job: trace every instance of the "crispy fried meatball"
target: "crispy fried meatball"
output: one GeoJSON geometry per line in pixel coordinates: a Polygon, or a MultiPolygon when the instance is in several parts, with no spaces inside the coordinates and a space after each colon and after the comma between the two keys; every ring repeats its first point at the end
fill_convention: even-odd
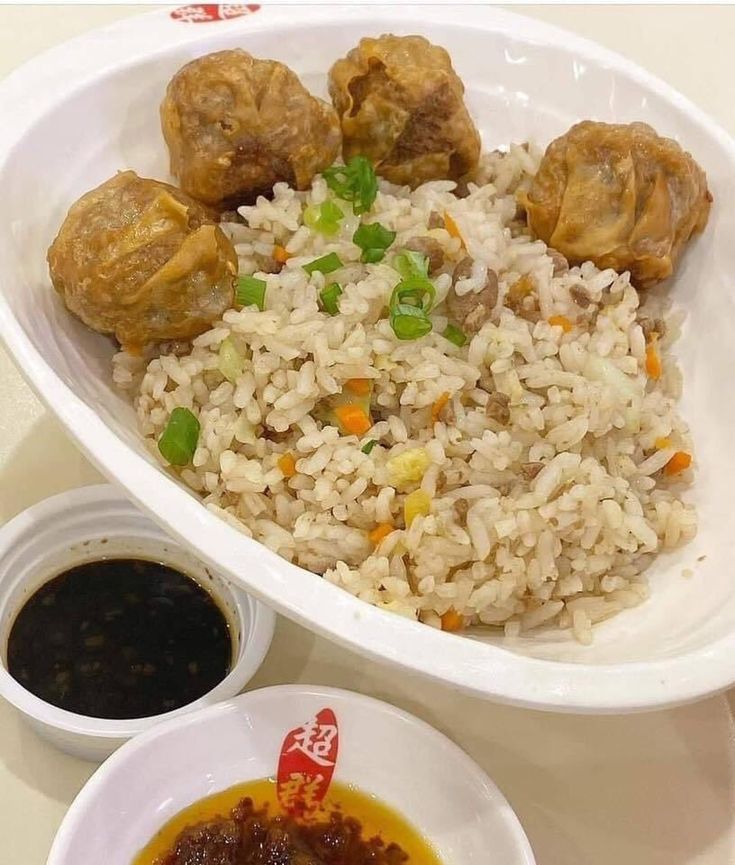
{"type": "Polygon", "coordinates": [[[133,171],[122,172],[81,197],[70,209],[47,255],[51,280],[68,308],[93,330],[114,335],[124,347],[135,350],[151,342],[188,339],[205,331],[233,302],[237,257],[233,246],[203,206],[169,184],[138,177],[133,171]]]}
{"type": "Polygon", "coordinates": [[[458,179],[476,167],[480,151],[480,136],[464,104],[464,86],[454,70],[448,52],[420,36],[384,35],[378,38],[363,38],[359,45],[332,66],[329,75],[329,89],[342,126],[344,159],[363,154],[372,160],[378,173],[392,182],[414,186],[435,179],[458,179]]]}
{"type": "Polygon", "coordinates": [[[629,270],[636,285],[644,289],[671,275],[688,239],[706,226],[711,200],[705,174],[693,158],[674,141],[660,136],[647,124],[614,125],[584,120],[549,145],[530,189],[523,198],[529,224],[535,234],[576,265],[590,259],[600,268],[611,267],[619,271],[629,270]]]}
{"type": "Polygon", "coordinates": [[[293,71],[279,62],[257,59],[240,49],[212,53],[188,63],[170,81],[161,109],[162,130],[170,153],[171,169],[184,191],[207,204],[227,208],[254,201],[258,194],[269,194],[275,182],[284,181],[299,189],[307,188],[315,175],[333,162],[339,151],[340,143],[339,122],[332,107],[309,93],[293,71]]]}

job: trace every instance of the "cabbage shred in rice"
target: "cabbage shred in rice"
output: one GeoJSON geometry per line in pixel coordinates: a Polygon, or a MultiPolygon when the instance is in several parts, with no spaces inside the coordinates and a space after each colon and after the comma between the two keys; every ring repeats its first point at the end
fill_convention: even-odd
{"type": "Polygon", "coordinates": [[[345,215],[332,236],[304,225],[304,210],[331,197],[320,176],[306,193],[278,183],[273,198],[239,209],[245,223],[226,225],[239,254],[241,272],[266,281],[264,308],[233,309],[183,351],[144,361],[120,352],[113,363],[116,383],[133,394],[139,422],[152,454],[174,408],[189,407],[202,425],[198,445],[188,468],[174,469],[210,510],[292,562],[317,573],[367,602],[435,626],[494,625],[513,635],[544,625],[570,628],[579,641],[591,641],[591,625],[640,602],[648,595],[643,573],[657,553],[691,539],[697,530],[694,509],[680,499],[690,473],[665,471],[676,452],[692,453],[687,427],[675,412],[681,378],[667,350],[677,331],[672,319],[654,346],[662,370],[651,369],[651,340],[640,304],[654,305],[653,297],[638,294],[626,275],[587,264],[569,269],[541,242],[530,239],[518,222],[515,192],[534,172],[539,158],[533,149],[512,146],[509,153],[484,156],[477,182],[465,197],[455,197],[453,181],[430,182],[413,191],[383,182],[368,220],[397,234],[382,262],[364,264],[352,237],[361,219],[337,199],[345,215]],[[416,340],[397,340],[387,316],[389,298],[401,277],[391,265],[394,254],[413,238],[429,236],[441,246],[445,265],[432,278],[436,291],[431,333],[416,340]],[[455,264],[468,254],[475,262],[455,293],[480,292],[490,268],[499,276],[495,314],[461,346],[442,335],[449,323],[445,303],[455,264]],[[373,426],[361,434],[348,434],[326,421],[321,406],[351,379],[370,380],[373,426]],[[343,266],[331,273],[307,273],[302,266],[334,251],[343,266]],[[322,310],[319,295],[334,282],[341,286],[336,316],[322,310]],[[276,245],[286,262],[279,274],[259,271],[276,245]]]}

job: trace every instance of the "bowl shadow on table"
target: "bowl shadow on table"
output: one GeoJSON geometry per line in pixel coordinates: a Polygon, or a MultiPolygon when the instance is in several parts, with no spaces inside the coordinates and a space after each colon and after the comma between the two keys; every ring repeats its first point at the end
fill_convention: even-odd
{"type": "Polygon", "coordinates": [[[540,865],[618,865],[622,862],[650,865],[689,865],[714,846],[729,845],[723,863],[735,861],[735,841],[731,826],[735,802],[735,760],[731,754],[723,760],[723,741],[733,741],[733,720],[723,699],[714,705],[701,703],[659,713],[618,716],[557,715],[496,705],[366,660],[345,649],[338,656],[326,641],[279,617],[273,649],[250,687],[293,682],[335,686],[372,694],[419,716],[449,736],[474,757],[497,783],[521,819],[540,865]],[[697,775],[696,801],[684,779],[697,775]]]}
{"type": "Polygon", "coordinates": [[[18,445],[7,457],[0,469],[0,524],[4,523],[23,510],[44,498],[72,488],[101,482],[102,478],[85,458],[50,414],[45,413],[31,428],[18,445]]]}
{"type": "Polygon", "coordinates": [[[38,737],[9,703],[0,699],[0,725],[5,733],[0,743],[0,763],[24,785],[40,792],[45,796],[67,806],[98,765],[68,756],[38,737]]]}

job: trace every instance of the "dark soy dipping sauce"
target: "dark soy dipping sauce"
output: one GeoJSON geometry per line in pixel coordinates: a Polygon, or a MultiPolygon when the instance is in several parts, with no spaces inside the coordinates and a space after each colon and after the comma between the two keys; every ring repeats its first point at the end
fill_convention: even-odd
{"type": "Polygon", "coordinates": [[[17,616],[10,633],[7,652],[9,673],[24,687],[48,703],[81,715],[112,719],[128,719],[156,715],[184,706],[210,691],[228,674],[232,661],[232,642],[226,617],[208,592],[190,577],[166,565],[142,559],[107,559],[78,565],[47,582],[29,598],[17,616]]]}

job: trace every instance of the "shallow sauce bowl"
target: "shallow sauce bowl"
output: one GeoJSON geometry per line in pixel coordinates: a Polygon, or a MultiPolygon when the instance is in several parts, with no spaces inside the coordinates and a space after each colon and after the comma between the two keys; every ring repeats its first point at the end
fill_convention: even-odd
{"type": "Polygon", "coordinates": [[[274,7],[231,20],[194,24],[173,20],[166,9],[84,36],[31,62],[0,85],[0,198],[7,214],[0,230],[0,331],[24,374],[92,461],[156,520],[206,562],[293,619],[353,649],[494,700],[549,710],[600,712],[641,710],[690,701],[735,682],[735,591],[731,574],[735,539],[735,510],[730,505],[734,461],[726,440],[735,424],[732,333],[735,321],[731,284],[735,266],[735,143],[704,114],[670,88],[622,58],[577,37],[500,10],[464,7],[459,17],[451,7],[345,9],[309,6],[298,10],[274,7]],[[715,200],[709,226],[686,254],[671,289],[675,303],[688,313],[683,336],[674,349],[684,373],[683,417],[691,424],[696,450],[696,484],[689,495],[697,502],[700,525],[698,538],[681,550],[659,557],[650,571],[651,600],[596,627],[593,647],[577,646],[566,632],[555,631],[505,644],[501,637],[457,637],[372,608],[308,572],[290,564],[222,522],[154,464],[138,434],[133,409],[111,386],[111,342],[90,332],[66,312],[49,286],[44,254],[71,202],[121,168],[133,168],[143,175],[167,179],[166,152],[159,129],[158,106],[168,79],[184,62],[213,50],[240,46],[257,55],[287,62],[313,91],[324,96],[328,66],[366,34],[419,32],[448,49],[467,89],[468,106],[482,131],[484,149],[532,138],[544,144],[580,119],[648,122],[662,134],[677,138],[706,169],[715,200]]]}
{"type": "Polygon", "coordinates": [[[299,686],[281,686],[259,690],[158,726],[125,745],[97,771],[73,803],[55,839],[46,865],[76,865],[101,861],[109,865],[128,865],[163,825],[181,810],[202,798],[241,783],[275,776],[285,734],[306,724],[324,709],[332,709],[338,730],[338,751],[333,779],[376,797],[399,812],[433,846],[443,865],[534,865],[534,857],[519,821],[500,792],[480,768],[454,744],[420,720],[388,705],[347,691],[299,686]]]}

